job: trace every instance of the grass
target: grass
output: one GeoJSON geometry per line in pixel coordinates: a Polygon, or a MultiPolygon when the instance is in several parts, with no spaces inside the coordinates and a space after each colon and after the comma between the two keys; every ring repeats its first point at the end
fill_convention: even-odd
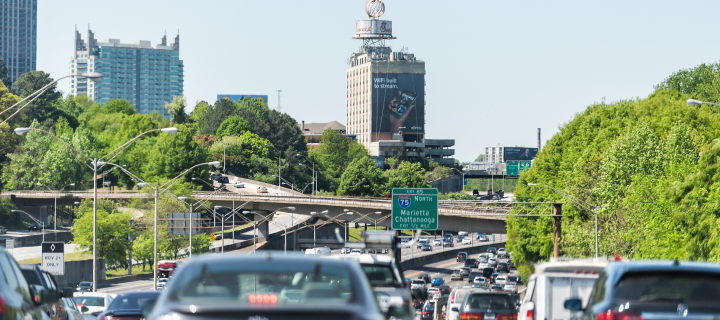
{"type": "MultiPolygon", "coordinates": [[[[110,278],[124,276],[128,275],[128,271],[127,268],[117,268],[119,269],[106,270],[106,278],[110,278]]],[[[133,275],[142,274],[152,274],[153,270],[149,267],[147,267],[143,272],[142,267],[143,266],[134,266],[133,269],[133,275]]]]}
{"type": "MultiPolygon", "coordinates": [[[[348,228],[348,237],[350,242],[363,242],[364,238],[360,233],[364,231],[364,227],[359,227],[357,228],[348,228]]],[[[401,235],[406,236],[411,236],[411,230],[403,230],[401,235]]],[[[387,228],[383,226],[378,226],[376,231],[387,231],[387,228]]],[[[431,236],[434,234],[429,231],[423,231],[421,235],[431,236]]],[[[375,226],[368,226],[368,231],[375,231],[375,226]]],[[[342,229],[341,232],[345,232],[342,229]]]]}
{"type": "MultiPolygon", "coordinates": [[[[77,252],[65,254],[65,261],[76,261],[92,259],[92,252],[90,251],[85,251],[81,252],[77,252]]],[[[18,263],[23,264],[40,264],[41,262],[41,257],[36,257],[38,258],[32,258],[19,261],[18,262],[18,263]]]]}
{"type": "MultiPolygon", "coordinates": [[[[245,223],[247,224],[240,225],[238,226],[237,224],[235,228],[227,228],[226,226],[225,232],[230,232],[252,226],[254,224],[252,223],[245,223]]],[[[222,232],[220,231],[217,231],[212,234],[219,234],[222,232]]]]}

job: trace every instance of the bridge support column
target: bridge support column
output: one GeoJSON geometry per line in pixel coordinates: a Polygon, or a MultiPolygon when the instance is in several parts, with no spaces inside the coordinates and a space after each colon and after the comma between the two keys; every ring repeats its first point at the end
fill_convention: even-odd
{"type": "MultiPolygon", "coordinates": [[[[262,222],[258,222],[256,225],[256,232],[258,240],[258,242],[266,241],[269,237],[269,223],[268,221],[264,221],[262,222]]],[[[266,216],[267,215],[259,214],[253,214],[254,218],[254,221],[258,221],[263,220],[266,216]]]]}

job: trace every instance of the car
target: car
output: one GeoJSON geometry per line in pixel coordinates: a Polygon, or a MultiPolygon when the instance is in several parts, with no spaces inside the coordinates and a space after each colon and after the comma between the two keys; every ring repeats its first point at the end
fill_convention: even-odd
{"type": "Polygon", "coordinates": [[[461,276],[466,277],[468,277],[472,271],[471,268],[467,267],[462,267],[461,266],[460,271],[461,276]]]}
{"type": "Polygon", "coordinates": [[[268,189],[265,187],[261,186],[257,188],[256,192],[259,193],[268,193],[268,189]]]}
{"type": "MultiPolygon", "coordinates": [[[[158,278],[169,278],[173,274],[174,270],[178,268],[179,264],[179,260],[159,260],[158,265],[157,271],[158,278]]],[[[215,241],[223,238],[223,233],[218,233],[213,235],[215,236],[215,241]]]]}
{"type": "Polygon", "coordinates": [[[411,283],[411,289],[419,289],[425,291],[427,291],[428,287],[429,287],[427,283],[424,279],[413,279],[411,283]]]}
{"type": "Polygon", "coordinates": [[[473,281],[473,283],[479,283],[483,285],[483,287],[486,283],[486,279],[483,277],[476,277],[473,281]]]}
{"type": "Polygon", "coordinates": [[[19,266],[13,257],[0,245],[0,319],[15,320],[13,319],[34,320],[44,320],[49,318],[46,312],[47,307],[46,302],[52,303],[58,300],[62,294],[61,292],[49,290],[39,285],[30,285],[26,280],[19,266]]]}
{"type": "Polygon", "coordinates": [[[432,279],[431,284],[432,287],[437,287],[443,284],[444,284],[444,282],[443,278],[439,277],[436,277],[432,279]]]}
{"type": "Polygon", "coordinates": [[[464,238],[461,243],[464,245],[468,244],[472,244],[472,239],[468,238],[464,238]]]}
{"type": "Polygon", "coordinates": [[[460,307],[451,307],[456,310],[451,310],[460,313],[459,319],[517,319],[516,305],[509,295],[503,293],[485,292],[471,292],[460,307]]]}
{"type": "Polygon", "coordinates": [[[0,234],[5,234],[7,233],[7,229],[3,226],[0,226],[0,234]]]}
{"type": "MultiPolygon", "coordinates": [[[[43,269],[39,265],[33,264],[20,264],[21,272],[29,285],[34,286],[32,285],[40,286],[49,291],[60,292],[61,290],[57,285],[54,278],[50,273],[43,269]]],[[[46,301],[44,308],[47,314],[53,319],[62,318],[66,318],[67,314],[65,314],[62,308],[62,303],[59,298],[52,301],[46,301]]]]}
{"type": "Polygon", "coordinates": [[[429,244],[429,239],[427,238],[419,238],[417,244],[417,248],[422,248],[423,245],[428,244],[429,244]]]}
{"type": "Polygon", "coordinates": [[[28,231],[41,231],[43,230],[43,226],[37,223],[33,223],[28,227],[28,231]]]}
{"type": "Polygon", "coordinates": [[[85,292],[92,292],[93,285],[92,282],[88,281],[82,281],[77,285],[76,290],[76,291],[85,292]]]}
{"type": "Polygon", "coordinates": [[[105,311],[113,300],[114,294],[99,292],[73,292],[73,299],[79,308],[86,307],[88,311],[83,311],[82,313],[85,320],[96,320],[99,314],[105,311]]]}
{"type": "Polygon", "coordinates": [[[440,289],[440,294],[444,296],[449,294],[451,290],[450,286],[446,285],[441,285],[437,287],[440,289]]]}
{"type": "Polygon", "coordinates": [[[351,254],[364,254],[364,250],[362,249],[355,248],[350,251],[351,254]]]}
{"type": "Polygon", "coordinates": [[[520,276],[508,276],[508,282],[514,282],[518,285],[523,285],[524,283],[520,276]]]}
{"type": "Polygon", "coordinates": [[[496,269],[499,272],[510,272],[510,270],[507,264],[508,263],[501,262],[497,264],[496,269]]]}
{"type": "Polygon", "coordinates": [[[427,300],[423,306],[422,308],[421,315],[421,320],[430,320],[434,319],[436,300],[427,300]]]}
{"type": "Polygon", "coordinates": [[[450,279],[451,281],[458,280],[462,280],[463,278],[462,274],[461,274],[460,270],[453,270],[452,275],[451,273],[450,279]]]}
{"type": "Polygon", "coordinates": [[[433,244],[433,246],[441,246],[442,244],[442,240],[440,239],[434,239],[433,244]]]}
{"type": "Polygon", "coordinates": [[[495,279],[494,277],[494,283],[497,284],[503,285],[507,283],[507,277],[502,275],[498,275],[495,279]]]}
{"type": "Polygon", "coordinates": [[[456,238],[456,242],[459,243],[463,242],[461,241],[466,237],[458,235],[456,238]]]}
{"type": "Polygon", "coordinates": [[[453,247],[454,245],[452,239],[445,239],[445,240],[443,244],[444,247],[453,247]]]}
{"type": "Polygon", "coordinates": [[[97,319],[105,319],[110,320],[114,318],[118,318],[124,320],[142,320],[143,318],[142,310],[152,308],[159,297],[160,293],[156,291],[137,291],[133,292],[130,292],[118,294],[106,310],[99,315],[97,319]]]}
{"type": "Polygon", "coordinates": [[[74,301],[71,297],[61,297],[62,307],[66,317],[59,320],[81,320],[85,318],[82,314],[83,311],[82,308],[77,307],[74,301]]]}
{"type": "Polygon", "coordinates": [[[466,261],[464,260],[466,260],[468,256],[467,252],[458,252],[457,256],[456,257],[456,262],[466,261]]]}
{"type": "Polygon", "coordinates": [[[216,318],[221,314],[222,318],[253,319],[276,319],[282,317],[317,319],[340,318],[381,320],[394,316],[395,307],[386,316],[381,312],[378,301],[383,299],[376,296],[361,265],[352,259],[331,259],[327,257],[267,251],[254,255],[208,255],[188,260],[178,270],[145,319],[150,320],[165,320],[169,314],[173,320],[207,319],[216,318]],[[185,309],[192,312],[177,312],[185,309]]]}
{"type": "Polygon", "coordinates": [[[486,286],[482,283],[478,283],[474,282],[471,284],[471,288],[483,288],[486,286]]]}
{"type": "Polygon", "coordinates": [[[341,254],[349,254],[351,251],[351,249],[347,247],[343,247],[342,249],[341,247],[341,254]]]}
{"type": "Polygon", "coordinates": [[[441,295],[441,292],[439,288],[435,287],[432,287],[427,290],[428,294],[428,297],[433,298],[431,297],[435,297],[441,295]]]}
{"type": "Polygon", "coordinates": [[[222,178],[222,174],[218,173],[212,173],[210,176],[210,180],[213,181],[218,181],[222,178]]]}
{"type": "Polygon", "coordinates": [[[219,183],[224,184],[229,183],[229,178],[226,176],[222,176],[218,181],[219,183]]]}
{"type": "Polygon", "coordinates": [[[449,296],[448,300],[446,316],[447,320],[459,320],[459,313],[456,311],[452,311],[453,308],[459,308],[463,303],[468,294],[474,290],[478,290],[471,288],[466,287],[462,288],[457,288],[452,290],[449,296]]]}
{"type": "Polygon", "coordinates": [[[164,288],[167,283],[169,279],[170,278],[160,278],[157,280],[157,284],[156,286],[158,290],[160,290],[164,289],[164,288]]]}
{"type": "Polygon", "coordinates": [[[490,280],[492,284],[495,284],[497,279],[500,275],[499,273],[495,272],[493,272],[490,277],[490,280]]]}
{"type": "Polygon", "coordinates": [[[494,247],[489,247],[487,250],[487,252],[495,254],[497,253],[497,249],[494,247]]]}
{"type": "Polygon", "coordinates": [[[245,188],[245,184],[244,183],[240,181],[236,181],[234,184],[234,187],[237,188],[245,188]]]}
{"type": "Polygon", "coordinates": [[[478,262],[477,260],[473,258],[468,258],[470,259],[466,259],[464,265],[465,267],[476,268],[477,268],[478,264],[478,262]]]}
{"type": "Polygon", "coordinates": [[[493,292],[504,292],[503,287],[504,289],[504,285],[498,284],[493,284],[492,286],[491,284],[490,291],[493,292]]]}
{"type": "Polygon", "coordinates": [[[504,247],[502,247],[497,250],[498,255],[507,253],[504,247]]]}
{"type": "Polygon", "coordinates": [[[425,282],[429,284],[431,280],[430,275],[427,273],[422,273],[418,275],[419,280],[420,279],[423,279],[425,282]]]}
{"type": "Polygon", "coordinates": [[[503,288],[504,291],[506,292],[510,292],[517,293],[517,283],[513,282],[506,282],[503,288]]]}
{"type": "Polygon", "coordinates": [[[609,262],[595,284],[584,306],[583,299],[576,297],[565,300],[563,306],[573,314],[581,313],[582,318],[605,319],[714,319],[720,319],[720,266],[715,263],[690,262],[676,260],[672,261],[617,261],[609,262]]]}
{"type": "Polygon", "coordinates": [[[422,247],[422,251],[432,251],[432,246],[431,246],[428,244],[424,244],[422,247]]]}
{"type": "Polygon", "coordinates": [[[491,279],[492,276],[495,272],[494,268],[488,267],[486,267],[481,269],[483,277],[487,279],[491,279]]]}
{"type": "Polygon", "coordinates": [[[468,283],[473,283],[475,278],[480,277],[482,277],[482,272],[478,271],[474,271],[470,273],[468,277],[468,283]]]}
{"type": "Polygon", "coordinates": [[[464,231],[459,231],[458,234],[458,236],[464,236],[462,237],[467,236],[468,236],[468,232],[464,231]]]}
{"type": "Polygon", "coordinates": [[[512,260],[509,260],[505,263],[507,263],[509,269],[515,269],[514,262],[513,264],[512,260]]]}

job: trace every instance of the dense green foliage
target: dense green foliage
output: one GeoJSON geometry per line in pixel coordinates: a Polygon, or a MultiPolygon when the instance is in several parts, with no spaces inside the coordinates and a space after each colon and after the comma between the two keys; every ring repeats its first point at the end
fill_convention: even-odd
{"type": "Polygon", "coordinates": [[[13,84],[10,81],[9,74],[9,70],[8,70],[4,60],[1,56],[0,58],[0,83],[2,83],[5,87],[9,87],[13,84]]]}
{"type": "MultiPolygon", "coordinates": [[[[532,168],[521,174],[515,196],[516,201],[539,202],[564,202],[561,246],[563,256],[594,256],[594,216],[591,211],[597,205],[599,227],[599,255],[618,255],[639,259],[682,259],[720,261],[720,233],[716,232],[720,226],[720,176],[717,169],[720,156],[720,110],[707,106],[691,106],[686,103],[688,97],[718,102],[720,83],[717,65],[679,71],[667,79],[648,98],[594,104],[561,128],[534,160],[532,168]],[[574,205],[546,187],[526,187],[529,182],[550,186],[576,197],[586,204],[586,209],[574,205]]],[[[550,218],[523,218],[508,218],[508,243],[523,271],[528,273],[530,264],[552,255],[552,222],[550,218]]]]}
{"type": "Polygon", "coordinates": [[[246,120],[241,117],[237,116],[231,116],[222,122],[218,129],[217,128],[216,136],[218,140],[222,140],[223,137],[228,136],[239,136],[246,132],[250,130],[250,125],[246,120]]]}

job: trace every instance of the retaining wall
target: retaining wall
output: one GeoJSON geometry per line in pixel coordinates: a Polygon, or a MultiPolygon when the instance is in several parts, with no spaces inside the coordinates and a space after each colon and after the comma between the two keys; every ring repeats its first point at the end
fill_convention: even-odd
{"type": "Polygon", "coordinates": [[[490,243],[479,245],[472,247],[465,247],[457,249],[448,250],[434,254],[403,260],[400,265],[403,270],[411,270],[428,264],[450,259],[456,257],[459,252],[467,252],[469,256],[480,253],[487,252],[488,247],[493,247],[500,248],[505,246],[505,242],[496,242],[494,243],[490,243]]]}
{"type": "MultiPolygon", "coordinates": [[[[14,246],[17,248],[22,247],[33,246],[37,246],[41,245],[43,237],[42,233],[39,234],[27,236],[11,238],[0,239],[0,245],[6,247],[6,240],[11,239],[15,239],[14,246]]],[[[56,240],[55,233],[49,232],[51,233],[45,232],[45,242],[60,242],[68,243],[75,238],[73,236],[69,231],[57,231],[57,241],[56,240]]]]}

